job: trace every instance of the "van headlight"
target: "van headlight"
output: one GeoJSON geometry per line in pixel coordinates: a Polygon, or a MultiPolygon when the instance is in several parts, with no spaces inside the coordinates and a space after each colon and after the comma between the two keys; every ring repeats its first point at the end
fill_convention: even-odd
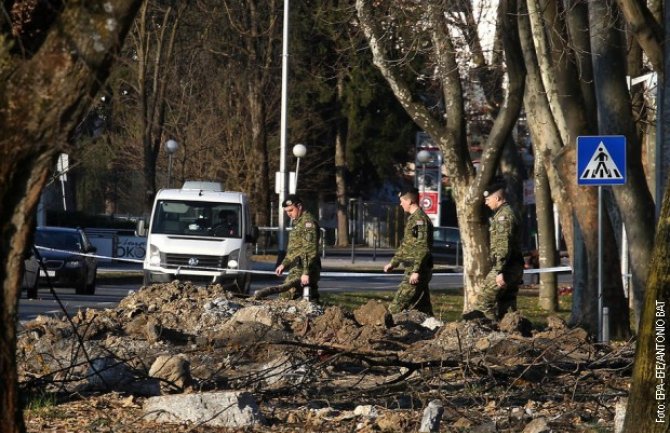
{"type": "Polygon", "coordinates": [[[152,266],[160,266],[161,262],[160,257],[160,251],[158,247],[152,244],[149,247],[149,264],[152,266]]]}
{"type": "Polygon", "coordinates": [[[239,266],[239,257],[240,251],[241,250],[237,249],[230,252],[232,253],[229,254],[227,266],[231,269],[237,269],[239,266]]]}

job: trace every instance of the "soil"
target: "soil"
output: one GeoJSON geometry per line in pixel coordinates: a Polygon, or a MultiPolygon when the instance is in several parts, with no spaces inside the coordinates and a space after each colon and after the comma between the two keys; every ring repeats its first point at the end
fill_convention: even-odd
{"type": "Polygon", "coordinates": [[[627,395],[635,350],[631,343],[593,344],[584,330],[567,326],[560,318],[551,317],[544,331],[532,330],[519,312],[508,316],[498,325],[480,319],[441,324],[419,312],[405,312],[392,316],[381,305],[367,305],[353,313],[336,306],[324,307],[304,301],[238,299],[218,285],[203,287],[178,281],[168,284],[144,287],[124,299],[115,309],[79,311],[71,320],[42,316],[26,324],[19,337],[17,353],[21,387],[26,401],[25,416],[28,432],[234,432],[351,432],[418,431],[427,403],[438,399],[444,407],[440,432],[521,432],[533,420],[541,419],[555,432],[613,431],[616,403],[627,395]],[[184,382],[160,387],[162,394],[241,390],[253,393],[267,424],[229,429],[187,424],[159,424],[144,420],[142,406],[151,393],[146,385],[152,364],[160,357],[179,356],[187,358],[190,369],[184,382]],[[133,380],[98,380],[90,365],[105,365],[118,376],[129,375],[133,380]]]}

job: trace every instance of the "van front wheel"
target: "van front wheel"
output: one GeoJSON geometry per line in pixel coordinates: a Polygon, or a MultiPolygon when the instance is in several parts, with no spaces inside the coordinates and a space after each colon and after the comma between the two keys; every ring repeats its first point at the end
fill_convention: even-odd
{"type": "Polygon", "coordinates": [[[244,294],[248,294],[250,292],[251,280],[251,274],[247,273],[245,273],[235,278],[235,284],[237,291],[244,294]]]}

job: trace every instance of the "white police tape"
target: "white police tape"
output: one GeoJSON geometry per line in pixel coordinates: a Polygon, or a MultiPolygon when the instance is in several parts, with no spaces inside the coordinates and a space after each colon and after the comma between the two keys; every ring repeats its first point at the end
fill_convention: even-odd
{"type": "Polygon", "coordinates": [[[83,253],[75,251],[64,250],[60,249],[50,248],[42,246],[34,246],[39,250],[55,252],[65,253],[78,256],[95,258],[102,259],[108,259],[121,262],[138,263],[142,264],[144,260],[136,259],[118,258],[112,257],[93,254],[83,253]]]}
{"type": "MultiPolygon", "coordinates": [[[[392,276],[403,275],[403,272],[387,273],[355,272],[321,272],[320,277],[369,277],[392,276]]],[[[555,267],[528,270],[524,270],[524,274],[534,274],[558,272],[572,272],[572,268],[565,266],[555,267]]],[[[462,276],[465,274],[461,272],[433,272],[432,276],[462,276]]]]}
{"type": "MultiPolygon", "coordinates": [[[[241,273],[246,273],[254,275],[276,275],[274,271],[250,270],[241,270],[226,268],[195,266],[188,265],[184,266],[169,267],[178,273],[185,269],[199,271],[219,272],[231,275],[241,273]]],[[[399,275],[403,275],[403,272],[397,272],[385,273],[381,272],[353,272],[331,271],[321,272],[320,277],[394,277],[399,275]]],[[[69,254],[102,259],[110,259],[117,262],[140,263],[144,261],[139,259],[117,258],[93,254],[89,254],[72,251],[36,246],[40,250],[67,253],[69,254]]],[[[572,272],[572,268],[568,266],[553,267],[524,270],[524,274],[557,273],[560,272],[572,272]]],[[[433,276],[463,276],[463,272],[433,272],[433,276]]]]}

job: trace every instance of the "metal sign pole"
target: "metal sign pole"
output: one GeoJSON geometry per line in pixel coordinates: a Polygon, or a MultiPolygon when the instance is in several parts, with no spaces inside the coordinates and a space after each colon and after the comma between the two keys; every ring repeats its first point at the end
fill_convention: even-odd
{"type": "Polygon", "coordinates": [[[598,338],[600,342],[606,342],[609,338],[609,327],[608,312],[604,311],[603,286],[603,245],[602,222],[604,217],[603,210],[602,186],[622,185],[626,183],[626,137],[622,135],[611,135],[607,136],[581,136],[577,138],[577,185],[585,185],[598,186],[597,222],[598,226],[597,278],[598,338]]]}
{"type": "Polygon", "coordinates": [[[602,214],[603,210],[602,201],[602,186],[598,185],[598,215],[597,219],[598,223],[598,288],[597,286],[598,294],[598,334],[600,342],[604,342],[603,325],[603,265],[602,267],[603,256],[602,221],[603,216],[602,214]]]}

